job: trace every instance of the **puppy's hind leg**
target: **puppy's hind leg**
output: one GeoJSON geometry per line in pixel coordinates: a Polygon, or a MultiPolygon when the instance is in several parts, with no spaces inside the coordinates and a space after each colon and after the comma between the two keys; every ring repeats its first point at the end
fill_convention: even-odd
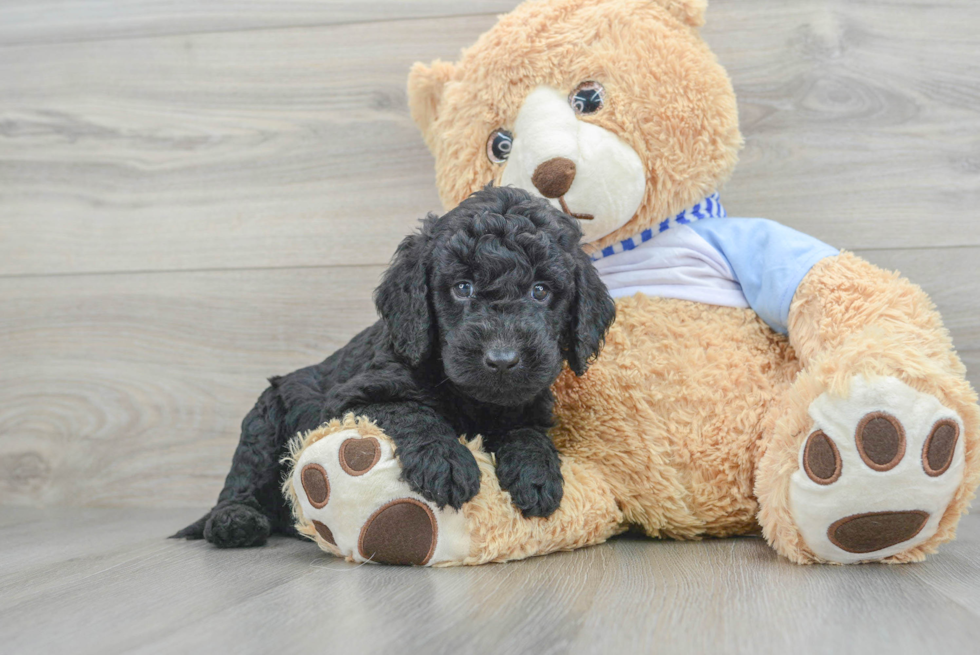
{"type": "Polygon", "coordinates": [[[281,433],[285,409],[274,385],[265,391],[243,421],[241,438],[234,455],[232,465],[216,505],[202,518],[173,535],[174,538],[205,539],[216,546],[224,548],[246,547],[263,545],[274,528],[292,532],[288,517],[280,491],[282,468],[279,462],[282,452],[284,439],[281,433]]]}

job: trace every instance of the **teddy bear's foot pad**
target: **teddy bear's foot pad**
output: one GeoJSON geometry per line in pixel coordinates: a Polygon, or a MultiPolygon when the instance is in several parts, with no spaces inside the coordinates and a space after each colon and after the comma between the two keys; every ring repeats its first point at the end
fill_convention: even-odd
{"type": "Polygon", "coordinates": [[[391,564],[412,565],[424,565],[431,560],[437,541],[438,526],[432,509],[428,505],[413,499],[408,498],[392,501],[375,512],[368,520],[361,532],[359,543],[359,550],[362,555],[368,556],[374,561],[391,564]]]}
{"type": "Polygon", "coordinates": [[[850,394],[844,398],[823,394],[810,405],[809,413],[815,425],[799,452],[799,468],[791,478],[790,507],[804,540],[816,556],[825,561],[845,563],[885,559],[920,544],[934,535],[944,512],[962,480],[964,461],[961,418],[932,396],[918,392],[897,379],[889,377],[866,379],[858,376],[851,381],[850,394]]]}
{"type": "Polygon", "coordinates": [[[888,512],[873,512],[845,517],[834,523],[828,530],[828,537],[833,544],[849,553],[871,553],[907,541],[917,535],[925,525],[929,517],[928,513],[917,510],[888,512]]]}
{"type": "Polygon", "coordinates": [[[459,561],[468,556],[469,542],[463,514],[450,508],[441,510],[410,489],[400,477],[401,467],[394,454],[391,442],[383,435],[362,436],[357,429],[346,429],[327,435],[312,443],[301,453],[293,471],[293,486],[302,515],[299,529],[313,537],[324,550],[353,561],[405,565],[429,565],[459,561]],[[306,521],[312,529],[302,530],[306,521]]]}

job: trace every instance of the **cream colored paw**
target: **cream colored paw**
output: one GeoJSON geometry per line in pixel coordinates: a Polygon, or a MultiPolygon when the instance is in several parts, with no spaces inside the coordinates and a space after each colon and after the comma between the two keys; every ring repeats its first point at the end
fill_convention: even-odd
{"type": "Polygon", "coordinates": [[[323,550],[356,562],[421,565],[434,565],[460,561],[469,555],[469,538],[463,513],[450,508],[440,509],[409,488],[400,478],[402,468],[394,455],[392,443],[378,428],[363,421],[353,428],[351,420],[345,420],[344,425],[330,424],[304,436],[295,455],[287,494],[292,495],[300,532],[314,538],[323,550]]]}
{"type": "Polygon", "coordinates": [[[828,562],[851,563],[884,559],[921,544],[933,536],[946,509],[963,478],[964,459],[963,424],[959,416],[934,397],[915,390],[894,377],[871,378],[854,377],[848,398],[832,397],[825,392],[810,405],[809,414],[815,424],[799,451],[799,469],[791,476],[790,505],[794,519],[809,549],[819,558],[828,562]]]}

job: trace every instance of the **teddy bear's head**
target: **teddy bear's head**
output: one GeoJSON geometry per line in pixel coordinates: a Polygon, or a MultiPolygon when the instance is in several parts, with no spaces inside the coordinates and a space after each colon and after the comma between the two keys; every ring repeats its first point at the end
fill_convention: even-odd
{"type": "Polygon", "coordinates": [[[530,0],[504,16],[454,63],[436,61],[430,66],[415,64],[408,81],[410,110],[436,159],[437,182],[443,203],[449,208],[489,182],[517,186],[546,197],[579,220],[587,242],[602,247],[634,235],[696,203],[714,191],[733,171],[741,141],[734,93],[726,73],[698,34],[707,0],[530,0]]]}

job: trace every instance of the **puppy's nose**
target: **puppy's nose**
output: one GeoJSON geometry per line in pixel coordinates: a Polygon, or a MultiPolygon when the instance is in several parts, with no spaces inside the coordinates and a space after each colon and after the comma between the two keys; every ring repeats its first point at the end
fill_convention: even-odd
{"type": "Polygon", "coordinates": [[[569,159],[559,157],[545,161],[538,166],[532,176],[532,182],[545,198],[559,198],[567,192],[572,184],[576,173],[576,164],[569,159]]]}
{"type": "Polygon", "coordinates": [[[511,349],[500,349],[494,348],[486,352],[484,361],[486,366],[494,372],[503,372],[514,368],[519,363],[520,359],[518,353],[511,349]]]}

